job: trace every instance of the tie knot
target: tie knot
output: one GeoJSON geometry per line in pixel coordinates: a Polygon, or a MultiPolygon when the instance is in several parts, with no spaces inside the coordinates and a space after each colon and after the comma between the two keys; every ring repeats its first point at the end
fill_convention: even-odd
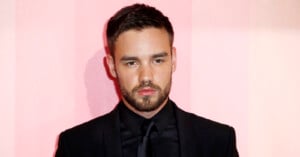
{"type": "Polygon", "coordinates": [[[142,126],[142,132],[144,136],[148,137],[155,127],[155,125],[153,121],[151,120],[145,120],[142,126]]]}

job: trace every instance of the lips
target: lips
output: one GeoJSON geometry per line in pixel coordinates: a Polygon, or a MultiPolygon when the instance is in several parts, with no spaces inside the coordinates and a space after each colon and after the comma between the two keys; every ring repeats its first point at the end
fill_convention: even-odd
{"type": "Polygon", "coordinates": [[[156,90],[152,88],[143,88],[139,90],[138,89],[138,94],[142,96],[150,96],[155,94],[156,90]]]}

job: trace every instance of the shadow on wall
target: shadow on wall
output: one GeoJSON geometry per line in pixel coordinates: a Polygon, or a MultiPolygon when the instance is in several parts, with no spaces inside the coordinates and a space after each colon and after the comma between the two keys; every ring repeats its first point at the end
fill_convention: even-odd
{"type": "Polygon", "coordinates": [[[98,117],[96,116],[102,115],[112,110],[116,105],[120,99],[119,95],[120,95],[118,91],[116,82],[112,76],[109,73],[108,65],[107,65],[105,57],[107,52],[103,47],[103,49],[96,52],[93,57],[89,59],[85,70],[84,79],[87,92],[87,99],[91,114],[94,117],[98,117]]]}
{"type": "MultiPolygon", "coordinates": [[[[106,64],[105,57],[106,52],[104,48],[94,53],[94,55],[90,58],[86,64],[84,75],[84,81],[86,89],[86,96],[90,111],[90,114],[92,118],[97,117],[109,112],[115,107],[119,100],[118,91],[116,84],[116,82],[110,75],[108,69],[108,65],[106,64]]],[[[55,142],[54,149],[52,156],[55,157],[55,153],[57,149],[58,144],[59,134],[56,138],[55,142]]]]}

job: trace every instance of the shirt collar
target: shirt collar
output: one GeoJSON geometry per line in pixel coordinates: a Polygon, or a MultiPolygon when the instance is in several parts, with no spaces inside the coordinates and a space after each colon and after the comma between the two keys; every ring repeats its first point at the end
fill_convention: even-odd
{"type": "MultiPolygon", "coordinates": [[[[118,105],[120,117],[120,121],[135,134],[137,135],[141,134],[141,127],[144,121],[149,121],[149,120],[137,114],[133,112],[126,107],[122,101],[118,105]]],[[[165,106],[153,117],[150,120],[153,120],[155,123],[155,125],[159,133],[163,131],[169,124],[175,124],[176,122],[174,110],[174,106],[171,100],[168,100],[165,106]]]]}

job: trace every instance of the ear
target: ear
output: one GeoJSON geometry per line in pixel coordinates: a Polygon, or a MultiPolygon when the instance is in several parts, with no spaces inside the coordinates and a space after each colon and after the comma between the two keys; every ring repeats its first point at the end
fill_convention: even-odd
{"type": "Polygon", "coordinates": [[[115,66],[113,57],[112,56],[108,54],[106,57],[106,62],[109,68],[110,75],[115,78],[116,78],[117,75],[116,74],[115,66]]]}
{"type": "Polygon", "coordinates": [[[177,59],[176,56],[176,48],[174,47],[172,47],[172,72],[175,72],[176,68],[177,59]]]}

